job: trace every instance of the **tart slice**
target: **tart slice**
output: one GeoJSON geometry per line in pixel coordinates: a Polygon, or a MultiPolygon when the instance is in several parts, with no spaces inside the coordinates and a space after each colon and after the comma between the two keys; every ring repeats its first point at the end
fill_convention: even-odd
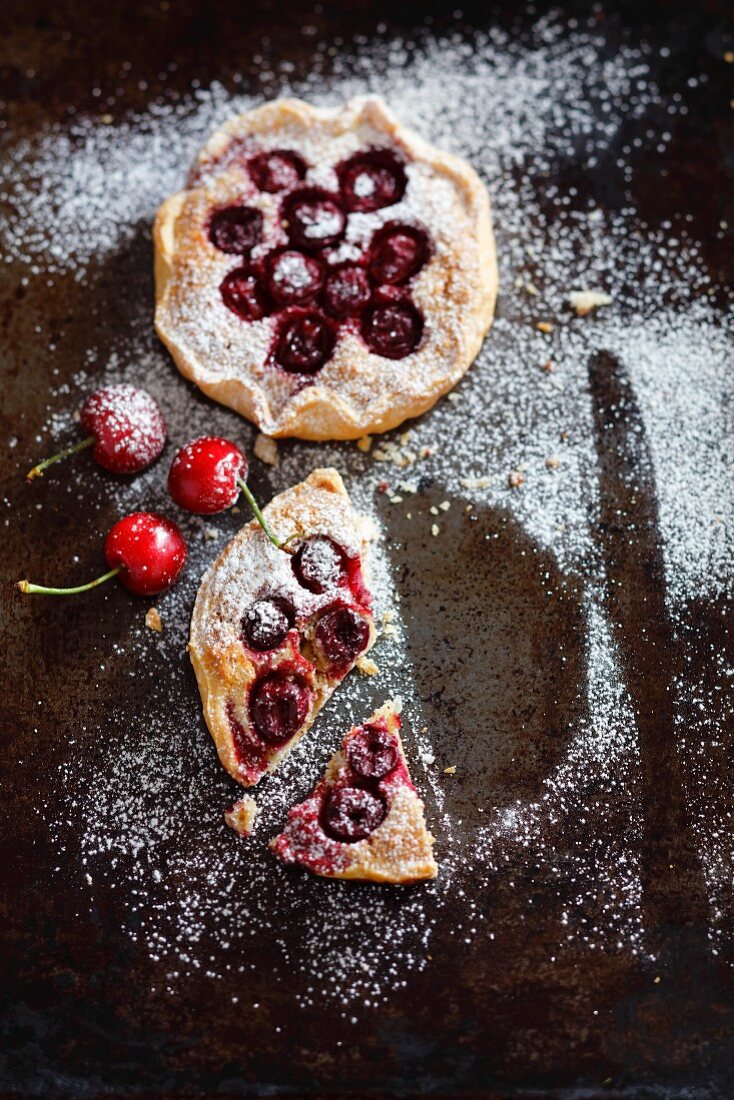
{"type": "Polygon", "coordinates": [[[375,634],[366,574],[368,526],[353,510],[340,475],[334,469],[318,469],[300,484],[279,495],[263,510],[269,525],[285,545],[276,548],[255,520],[243,528],[204,575],[198,592],[191,624],[189,651],[199,685],[206,721],[224,768],[246,788],[257,783],[265,773],[273,770],[310,726],[321,707],[354,664],[372,646],[375,634]]]}
{"type": "Polygon", "coordinates": [[[432,854],[433,838],[426,828],[423,803],[412,784],[399,732],[398,704],[389,701],[363,725],[352,728],[327,766],[324,776],[307,799],[290,810],[284,830],[270,842],[272,849],[287,864],[298,864],[323,877],[401,884],[437,877],[437,867],[432,854]]]}

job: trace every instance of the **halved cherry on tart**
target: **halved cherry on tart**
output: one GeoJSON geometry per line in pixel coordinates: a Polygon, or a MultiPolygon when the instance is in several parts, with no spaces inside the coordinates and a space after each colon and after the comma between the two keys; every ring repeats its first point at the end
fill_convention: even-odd
{"type": "Polygon", "coordinates": [[[307,682],[301,677],[277,671],[270,673],[258,681],[252,689],[250,699],[250,712],[253,725],[259,736],[269,744],[278,745],[290,740],[298,731],[307,718],[312,694],[307,682]]]}
{"type": "Polygon", "coordinates": [[[324,267],[322,261],[315,256],[305,254],[293,249],[283,249],[272,253],[268,256],[266,264],[266,285],[271,296],[280,306],[299,305],[306,305],[314,302],[320,292],[324,282],[324,267]]]}
{"type": "Polygon", "coordinates": [[[246,610],[242,620],[242,632],[247,646],[259,652],[271,651],[281,645],[295,624],[295,612],[290,602],[281,597],[274,596],[257,599],[246,610]]]}
{"type": "Polygon", "coordinates": [[[304,541],[293,556],[291,562],[293,571],[300,584],[308,590],[316,594],[322,594],[344,583],[348,573],[347,556],[343,549],[328,536],[316,535],[304,541]]]}
{"type": "Polygon", "coordinates": [[[283,218],[291,243],[297,247],[309,250],[320,250],[336,244],[343,236],[346,225],[346,217],[344,211],[334,196],[325,191],[313,188],[307,188],[291,193],[283,202],[283,218]]]}
{"type": "Polygon", "coordinates": [[[342,787],[333,791],[325,801],[322,813],[324,832],[343,842],[352,843],[365,839],[380,825],[386,814],[385,802],[376,794],[362,788],[342,787]]]}
{"type": "Polygon", "coordinates": [[[249,272],[247,268],[243,267],[229,272],[225,277],[220,286],[220,291],[224,304],[234,313],[244,321],[259,321],[268,313],[268,306],[265,294],[254,275],[249,272]]]}
{"type": "Polygon", "coordinates": [[[239,205],[232,205],[215,211],[209,222],[209,240],[219,250],[229,254],[248,255],[261,240],[263,228],[263,217],[261,212],[255,208],[239,205]]]}
{"type": "Polygon", "coordinates": [[[248,161],[248,170],[253,181],[259,190],[272,193],[290,190],[298,185],[307,172],[307,164],[298,154],[287,150],[272,150],[259,153],[248,161]]]}
{"type": "Polygon", "coordinates": [[[399,749],[396,736],[388,729],[384,719],[377,722],[368,724],[358,730],[348,743],[346,752],[347,760],[354,773],[361,778],[368,781],[382,780],[393,771],[399,761],[399,749]]]}
{"type": "Polygon", "coordinates": [[[368,213],[397,203],[403,196],[407,182],[404,165],[392,151],[385,148],[356,153],[337,167],[342,203],[348,212],[368,213]]]}
{"type": "Polygon", "coordinates": [[[329,664],[338,668],[350,664],[367,648],[370,632],[368,623],[354,608],[347,606],[339,606],[326,611],[319,619],[314,630],[314,639],[320,652],[329,664]]]}
{"type": "Polygon", "coordinates": [[[333,323],[317,310],[292,309],[285,314],[281,320],[274,350],[274,358],[278,365],[290,373],[313,375],[321,369],[332,355],[336,340],[336,331],[333,323]]]}
{"type": "Polygon", "coordinates": [[[422,316],[412,303],[404,301],[371,304],[362,316],[361,329],[362,337],[371,351],[386,358],[395,359],[402,359],[416,350],[420,343],[423,332],[424,324],[422,316]]]}
{"type": "Polygon", "coordinates": [[[369,248],[369,273],[376,284],[400,285],[406,282],[422,269],[430,255],[430,247],[428,235],[425,231],[417,227],[392,223],[384,226],[375,233],[369,248]]]}
{"type": "Polygon", "coordinates": [[[344,263],[331,268],[327,273],[323,291],[323,301],[326,311],[332,316],[340,320],[359,315],[369,302],[371,295],[370,281],[364,268],[356,264],[344,263]]]}

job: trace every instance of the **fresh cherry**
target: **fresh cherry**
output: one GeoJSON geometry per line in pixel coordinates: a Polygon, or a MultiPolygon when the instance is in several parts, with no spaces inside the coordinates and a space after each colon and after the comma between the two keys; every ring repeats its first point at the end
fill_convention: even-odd
{"type": "Polygon", "coordinates": [[[388,730],[384,722],[380,724],[369,724],[358,730],[347,745],[347,761],[357,776],[368,780],[380,780],[393,771],[399,759],[398,743],[394,734],[388,730]]]}
{"type": "Polygon", "coordinates": [[[324,278],[323,264],[318,258],[290,249],[275,251],[268,258],[266,267],[267,273],[266,277],[268,289],[273,299],[281,306],[309,304],[315,300],[323,286],[324,278]]]}
{"type": "Polygon", "coordinates": [[[293,737],[304,723],[308,714],[310,699],[310,690],[306,682],[298,677],[285,675],[280,672],[274,672],[267,675],[254,685],[250,699],[250,710],[253,724],[260,737],[269,744],[281,744],[293,737]]]}
{"type": "Polygon", "coordinates": [[[178,505],[197,514],[208,515],[214,514],[233,506],[242,491],[266,535],[275,546],[280,547],[280,541],[272,532],[246,482],[248,465],[245,456],[233,442],[219,437],[201,437],[181,448],[173,459],[168,478],[168,489],[171,496],[178,505]]]}
{"type": "Polygon", "coordinates": [[[316,594],[322,594],[342,584],[347,574],[347,558],[343,550],[329,536],[315,535],[305,541],[294,554],[291,560],[294,573],[300,584],[308,590],[316,594]]]}
{"type": "Polygon", "coordinates": [[[305,162],[298,154],[284,150],[273,150],[258,154],[250,160],[248,166],[251,177],[258,188],[262,191],[273,193],[289,190],[298,185],[305,175],[308,167],[305,162]]]}
{"type": "Polygon", "coordinates": [[[283,317],[275,348],[274,359],[287,372],[311,375],[317,373],[325,364],[332,354],[336,340],[336,333],[332,322],[316,310],[294,310],[283,317]]]}
{"type": "Polygon", "coordinates": [[[401,359],[412,353],[419,345],[423,331],[423,319],[417,309],[410,302],[389,302],[382,304],[376,304],[368,308],[363,315],[361,327],[362,336],[370,350],[381,356],[392,359],[401,359]]]}
{"type": "Polygon", "coordinates": [[[283,215],[290,241],[297,247],[309,250],[319,250],[332,245],[339,241],[343,235],[346,224],[346,218],[344,212],[334,197],[327,192],[311,188],[292,192],[285,200],[283,206],[283,215]]]}
{"type": "Polygon", "coordinates": [[[261,212],[255,208],[238,205],[233,205],[218,210],[212,215],[209,225],[209,239],[216,248],[228,254],[247,255],[261,241],[263,225],[263,217],[261,212]]]}
{"type": "Polygon", "coordinates": [[[338,840],[349,843],[355,842],[366,838],[380,825],[386,815],[386,808],[383,800],[365,789],[350,787],[342,787],[332,792],[323,809],[323,822],[325,830],[338,840]]]}
{"type": "Polygon", "coordinates": [[[405,192],[407,181],[404,165],[390,150],[382,149],[355,154],[338,166],[337,171],[340,182],[342,203],[348,212],[368,213],[393,204],[400,200],[405,192]]]}
{"type": "Polygon", "coordinates": [[[323,301],[327,312],[336,318],[341,319],[359,314],[369,302],[371,291],[368,275],[363,268],[357,265],[346,263],[333,267],[327,274],[323,292],[323,301]]]}
{"type": "Polygon", "coordinates": [[[172,521],[156,513],[136,512],[122,519],[112,527],[106,538],[104,550],[110,571],[86,584],[69,588],[53,588],[32,584],[25,580],[16,584],[23,593],[58,595],[73,594],[86,591],[117,575],[125,587],[135,594],[149,596],[162,592],[175,582],[185,564],[186,546],[180,531],[172,521]]]}
{"type": "Polygon", "coordinates": [[[121,474],[138,473],[157,459],[164,447],[167,435],[166,425],[158,404],[148,393],[129,384],[123,383],[102,388],[89,395],[81,409],[80,421],[87,437],[78,444],[64,450],[36,465],[27,475],[28,482],[41,475],[46,468],[69,455],[91,446],[94,460],[108,471],[121,474]]]}
{"type": "Polygon", "coordinates": [[[369,272],[373,280],[379,284],[399,285],[406,282],[424,266],[430,251],[428,237],[424,231],[416,227],[392,224],[382,227],[373,237],[369,250],[369,272]]]}
{"type": "Polygon", "coordinates": [[[355,660],[358,655],[366,649],[369,639],[369,625],[361,615],[351,607],[341,606],[327,611],[319,618],[314,631],[315,640],[320,651],[331,665],[344,666],[355,660]]]}
{"type": "Polygon", "coordinates": [[[225,277],[220,286],[220,291],[224,304],[233,312],[243,320],[252,322],[260,320],[268,313],[266,298],[256,279],[244,266],[229,272],[225,277]]]}
{"type": "Polygon", "coordinates": [[[242,620],[243,635],[248,646],[260,653],[277,648],[285,639],[295,623],[295,613],[291,603],[280,597],[266,597],[254,601],[246,610],[242,620]]]}

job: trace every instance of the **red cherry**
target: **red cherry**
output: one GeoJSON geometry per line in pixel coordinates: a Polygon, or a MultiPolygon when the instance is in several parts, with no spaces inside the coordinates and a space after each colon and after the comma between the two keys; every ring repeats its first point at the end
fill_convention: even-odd
{"type": "Polygon", "coordinates": [[[369,307],[363,315],[361,327],[362,336],[370,350],[381,356],[392,359],[401,359],[412,353],[419,345],[423,331],[423,318],[416,308],[410,302],[390,302],[369,307]]]}
{"type": "Polygon", "coordinates": [[[111,571],[86,584],[68,588],[54,588],[32,584],[25,580],[16,583],[23,593],[54,595],[68,595],[86,591],[116,576],[133,594],[151,596],[162,592],[176,581],[186,561],[186,545],[179,529],[173,522],[156,513],[136,512],[118,521],[110,530],[105,540],[104,553],[111,571]]]}
{"type": "Polygon", "coordinates": [[[294,308],[285,315],[280,327],[280,332],[275,346],[274,359],[285,371],[310,375],[318,372],[330,358],[336,341],[336,334],[333,323],[316,310],[303,310],[294,308]]]}
{"type": "Polygon", "coordinates": [[[93,458],[104,468],[114,473],[131,474],[143,470],[158,458],[164,448],[167,436],[166,425],[158,404],[148,393],[129,384],[123,383],[102,388],[90,395],[82,406],[80,419],[87,436],[83,441],[45,460],[32,469],[26,477],[30,481],[41,475],[48,466],[73,453],[93,445],[93,458]]]}
{"type": "Polygon", "coordinates": [[[369,272],[374,281],[379,284],[397,285],[405,282],[416,274],[424,265],[429,255],[429,244],[427,234],[422,230],[415,227],[392,224],[385,226],[375,234],[370,245],[369,272]]]}
{"type": "Polygon", "coordinates": [[[369,639],[369,625],[361,615],[351,607],[341,606],[326,611],[317,622],[314,632],[314,637],[320,651],[330,664],[336,666],[344,666],[350,664],[367,646],[369,639]]]}
{"type": "Polygon", "coordinates": [[[298,185],[305,175],[307,170],[306,162],[297,154],[286,150],[271,150],[257,155],[250,160],[248,166],[250,174],[255,184],[260,190],[272,193],[289,190],[298,185]]]}
{"type": "Polygon", "coordinates": [[[336,168],[340,182],[342,203],[348,212],[371,212],[398,202],[404,194],[407,182],[404,166],[392,151],[385,149],[380,149],[355,154],[336,168]]]}
{"type": "Polygon", "coordinates": [[[285,199],[283,206],[283,215],[290,241],[297,247],[308,250],[319,250],[335,244],[343,235],[346,224],[346,218],[344,212],[334,197],[327,192],[310,188],[294,192],[285,199]]]}
{"type": "Polygon", "coordinates": [[[171,521],[156,513],[137,512],[124,518],[113,526],[105,541],[105,556],[111,569],[120,566],[119,580],[133,593],[148,596],[157,594],[168,588],[178,577],[186,561],[186,545],[178,527],[171,521]]]}
{"type": "Polygon", "coordinates": [[[343,787],[334,791],[325,803],[323,810],[323,823],[326,831],[338,840],[349,843],[355,842],[366,838],[380,825],[386,815],[386,807],[382,799],[364,789],[351,787],[343,787]]]}
{"type": "Polygon", "coordinates": [[[267,675],[253,687],[250,702],[251,717],[256,731],[263,740],[271,744],[281,744],[293,737],[304,723],[308,714],[311,697],[311,692],[306,682],[299,677],[291,677],[279,672],[274,672],[267,675]]]}
{"type": "Polygon", "coordinates": [[[310,304],[320,292],[324,279],[323,263],[317,258],[292,249],[284,249],[271,254],[267,261],[267,285],[272,298],[281,306],[310,304]]]}
{"type": "Polygon", "coordinates": [[[180,506],[198,514],[214,514],[233,506],[240,493],[240,480],[245,481],[247,474],[247,459],[236,445],[225,439],[217,437],[201,437],[181,448],[174,458],[169,472],[168,489],[174,501],[180,506]]]}
{"type": "Polygon", "coordinates": [[[388,730],[383,719],[381,723],[368,724],[357,731],[348,744],[346,753],[348,762],[354,772],[363,779],[381,780],[394,770],[399,758],[398,742],[394,734],[388,730]]]}
{"type": "Polygon", "coordinates": [[[296,617],[293,606],[285,598],[274,596],[257,599],[246,609],[242,621],[242,631],[246,644],[256,651],[265,652],[276,648],[281,645],[294,625],[296,617]]]}
{"type": "Polygon", "coordinates": [[[322,594],[344,583],[348,573],[347,557],[342,548],[326,535],[315,535],[305,541],[291,558],[293,572],[301,585],[315,594],[322,594]]]}
{"type": "Polygon", "coordinates": [[[246,255],[258,244],[262,237],[263,217],[259,210],[247,206],[233,205],[219,210],[212,215],[209,225],[209,239],[214,246],[221,251],[229,254],[246,255]]]}
{"type": "Polygon", "coordinates": [[[268,313],[266,298],[255,277],[248,272],[247,268],[243,267],[229,272],[225,277],[220,286],[220,291],[224,304],[244,321],[256,321],[261,319],[268,313]]]}
{"type": "Polygon", "coordinates": [[[370,283],[367,274],[363,268],[357,265],[346,263],[334,267],[328,273],[323,292],[323,299],[326,310],[334,317],[340,319],[359,314],[369,301],[371,293],[370,283]]]}

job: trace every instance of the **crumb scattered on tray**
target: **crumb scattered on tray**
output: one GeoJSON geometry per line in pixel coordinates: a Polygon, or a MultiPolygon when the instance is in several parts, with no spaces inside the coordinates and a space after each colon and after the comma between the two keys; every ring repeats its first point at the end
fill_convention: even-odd
{"type": "Polygon", "coordinates": [[[159,613],[155,607],[151,607],[147,612],[145,618],[145,626],[158,633],[163,633],[163,625],[159,613]]]}
{"type": "Polygon", "coordinates": [[[361,673],[368,676],[374,676],[379,674],[379,667],[372,659],[367,656],[363,655],[356,662],[356,666],[361,673]]]}
{"type": "Polygon", "coordinates": [[[230,809],[224,812],[224,817],[226,824],[241,836],[249,836],[253,829],[258,811],[257,803],[251,796],[245,795],[234,802],[230,809]]]}
{"type": "Polygon", "coordinates": [[[592,290],[570,292],[568,296],[568,301],[571,306],[579,317],[582,317],[598,307],[611,304],[612,300],[611,296],[602,291],[592,290]]]}

